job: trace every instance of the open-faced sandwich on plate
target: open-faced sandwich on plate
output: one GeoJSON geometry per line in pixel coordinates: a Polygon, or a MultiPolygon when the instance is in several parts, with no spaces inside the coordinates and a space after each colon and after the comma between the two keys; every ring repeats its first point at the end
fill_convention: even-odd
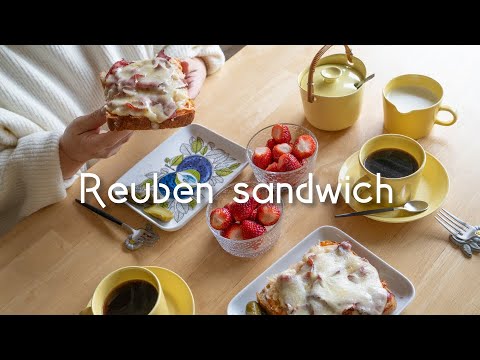
{"type": "MultiPolygon", "coordinates": [[[[281,273],[270,278],[268,283],[257,295],[258,306],[269,315],[310,315],[335,314],[340,315],[369,314],[373,315],[390,314],[396,309],[396,300],[394,295],[388,288],[386,283],[380,279],[377,270],[367,260],[356,255],[351,249],[351,244],[346,241],[339,243],[331,241],[322,241],[307,252],[301,261],[281,273]]],[[[254,304],[248,304],[247,311],[255,308],[254,304]]]]}
{"type": "Polygon", "coordinates": [[[194,120],[195,112],[193,100],[189,98],[187,85],[185,81],[184,64],[179,60],[168,56],[162,51],[155,58],[130,62],[122,59],[116,62],[107,73],[102,73],[101,78],[105,94],[108,125],[111,130],[144,130],[183,127],[190,124],[194,120]]]}

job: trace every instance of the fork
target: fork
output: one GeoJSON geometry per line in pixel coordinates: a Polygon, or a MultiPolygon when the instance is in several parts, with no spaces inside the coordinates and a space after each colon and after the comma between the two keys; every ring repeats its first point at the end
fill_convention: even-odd
{"type": "Polygon", "coordinates": [[[127,238],[124,243],[125,247],[130,250],[136,250],[144,245],[152,246],[158,241],[159,237],[153,230],[152,226],[148,222],[145,229],[136,229],[132,227],[111,215],[102,210],[91,205],[87,203],[82,203],[79,199],[75,199],[76,202],[92,211],[101,216],[128,230],[130,234],[127,238]]]}
{"type": "Polygon", "coordinates": [[[437,214],[435,218],[443,227],[453,235],[462,240],[469,240],[474,237],[480,237],[480,231],[478,227],[475,227],[468,224],[444,209],[441,209],[437,214]]]}
{"type": "Polygon", "coordinates": [[[474,227],[465,222],[444,209],[441,209],[435,218],[445,229],[450,232],[450,240],[461,249],[465,256],[471,258],[473,252],[480,252],[480,227],[478,226],[474,227]]]}

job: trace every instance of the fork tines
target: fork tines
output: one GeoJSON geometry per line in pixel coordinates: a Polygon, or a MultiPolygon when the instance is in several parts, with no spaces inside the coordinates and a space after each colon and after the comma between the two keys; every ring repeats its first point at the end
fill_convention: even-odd
{"type": "Polygon", "coordinates": [[[459,235],[463,234],[467,230],[469,230],[471,226],[466,223],[446,210],[445,209],[441,209],[434,218],[448,231],[454,235],[459,235]]]}

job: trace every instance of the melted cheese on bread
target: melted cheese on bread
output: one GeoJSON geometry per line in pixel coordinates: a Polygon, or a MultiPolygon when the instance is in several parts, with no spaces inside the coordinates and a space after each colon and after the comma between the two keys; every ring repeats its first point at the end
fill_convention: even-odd
{"type": "Polygon", "coordinates": [[[117,62],[105,77],[106,108],[108,112],[120,116],[145,117],[154,122],[160,123],[174,116],[177,109],[185,108],[189,100],[187,85],[184,81],[185,77],[177,60],[164,56],[157,56],[156,58],[138,61],[130,63],[124,62],[117,62]]]}
{"type": "Polygon", "coordinates": [[[361,314],[370,314],[380,315],[384,311],[387,300],[388,293],[383,286],[376,269],[369,262],[350,251],[351,246],[347,241],[337,245],[317,246],[312,247],[304,256],[302,262],[275,276],[270,280],[275,282],[279,291],[279,299],[281,303],[287,310],[288,314],[320,315],[325,314],[344,314],[355,311],[361,314]]]}

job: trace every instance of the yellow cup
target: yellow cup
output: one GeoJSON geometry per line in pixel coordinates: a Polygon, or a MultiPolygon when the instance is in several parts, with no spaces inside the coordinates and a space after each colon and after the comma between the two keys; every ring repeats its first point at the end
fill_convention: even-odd
{"type": "Polygon", "coordinates": [[[151,271],[145,268],[136,266],[129,266],[114,271],[105,277],[98,285],[94,293],[91,301],[88,307],[81,312],[82,315],[103,315],[104,306],[110,293],[122,284],[129,281],[136,280],[143,280],[148,282],[156,288],[158,292],[158,297],[154,306],[148,315],[168,315],[169,311],[161,285],[156,275],[151,271]]]}
{"type": "Polygon", "coordinates": [[[384,206],[397,206],[402,205],[409,201],[414,199],[418,186],[426,161],[426,153],[422,146],[416,141],[408,137],[397,134],[384,134],[372,138],[365,143],[361,148],[359,152],[359,162],[363,170],[366,174],[355,183],[367,182],[371,185],[370,192],[372,197],[375,197],[377,193],[377,178],[375,174],[368,170],[365,166],[365,162],[369,155],[379,150],[386,149],[397,149],[402,150],[413,156],[417,162],[419,166],[418,170],[412,174],[399,178],[390,178],[380,177],[381,184],[388,184],[392,189],[392,203],[389,202],[388,190],[384,188],[380,188],[380,204],[384,206]]]}
{"type": "Polygon", "coordinates": [[[414,139],[418,139],[427,136],[430,132],[435,124],[446,126],[452,126],[457,120],[457,114],[451,107],[441,104],[443,97],[443,89],[439,83],[432,78],[422,75],[409,74],[397,77],[389,81],[383,90],[384,122],[384,127],[386,132],[400,134],[408,136],[414,139]],[[443,111],[449,112],[453,118],[449,121],[443,121],[438,119],[438,112],[443,111]]]}

